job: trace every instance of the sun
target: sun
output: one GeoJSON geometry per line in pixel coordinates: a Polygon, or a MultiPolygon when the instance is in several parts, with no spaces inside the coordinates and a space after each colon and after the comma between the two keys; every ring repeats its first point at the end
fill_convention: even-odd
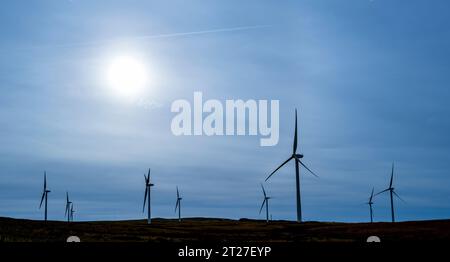
{"type": "Polygon", "coordinates": [[[148,74],[147,69],[144,63],[135,58],[131,56],[118,56],[112,60],[108,66],[107,71],[106,79],[109,87],[112,88],[117,95],[128,97],[135,97],[142,93],[148,83],[148,74]]]}

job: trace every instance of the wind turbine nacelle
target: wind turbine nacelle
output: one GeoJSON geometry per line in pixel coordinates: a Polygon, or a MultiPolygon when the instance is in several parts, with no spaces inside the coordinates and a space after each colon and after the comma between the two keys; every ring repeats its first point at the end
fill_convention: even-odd
{"type": "Polygon", "coordinates": [[[150,183],[149,186],[154,186],[154,184],[150,183]]]}
{"type": "Polygon", "coordinates": [[[303,158],[303,155],[301,154],[296,154],[295,156],[298,158],[303,158]]]}

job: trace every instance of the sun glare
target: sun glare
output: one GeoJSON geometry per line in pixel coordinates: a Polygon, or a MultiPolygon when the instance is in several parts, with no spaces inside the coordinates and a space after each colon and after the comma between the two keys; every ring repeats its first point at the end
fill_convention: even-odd
{"type": "Polygon", "coordinates": [[[118,95],[130,97],[139,95],[143,90],[146,86],[148,81],[148,73],[146,69],[145,65],[138,60],[132,57],[128,56],[120,56],[112,60],[108,67],[107,72],[107,80],[108,84],[118,95]]]}

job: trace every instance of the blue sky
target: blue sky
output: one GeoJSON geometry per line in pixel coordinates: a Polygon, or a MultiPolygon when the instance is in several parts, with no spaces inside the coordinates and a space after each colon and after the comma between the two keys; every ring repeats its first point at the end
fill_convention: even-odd
{"type": "MultiPolygon", "coordinates": [[[[395,188],[407,203],[396,202],[397,220],[450,218],[450,138],[449,101],[450,65],[448,1],[329,0],[281,1],[55,1],[2,1],[0,15],[0,216],[42,219],[43,213],[38,208],[42,187],[43,171],[47,170],[49,189],[49,219],[63,220],[66,189],[75,203],[77,220],[94,220],[144,218],[142,211],[145,172],[150,166],[155,187],[152,196],[153,215],[160,217],[175,217],[176,185],[180,187],[183,198],[183,216],[235,217],[264,218],[258,212],[262,198],[259,183],[290,154],[292,144],[294,108],[299,108],[300,151],[305,154],[305,162],[319,174],[319,180],[302,172],[303,219],[325,221],[368,221],[368,207],[364,205],[373,185],[377,191],[387,187],[392,160],[396,163],[395,188]],[[170,112],[170,104],[177,99],[192,99],[194,91],[202,91],[205,99],[280,99],[280,141],[276,147],[259,147],[259,137],[213,137],[173,136],[169,127],[174,114],[170,112]],[[123,54],[137,56],[148,65],[152,80],[139,100],[120,99],[105,88],[103,76],[109,59],[123,54]],[[261,26],[253,29],[168,37],[148,36],[250,26],[261,26]]],[[[272,197],[271,210],[274,219],[295,219],[295,185],[294,166],[290,163],[266,183],[267,190],[272,197]]],[[[389,220],[388,197],[381,195],[375,199],[374,212],[376,222],[389,220]]]]}

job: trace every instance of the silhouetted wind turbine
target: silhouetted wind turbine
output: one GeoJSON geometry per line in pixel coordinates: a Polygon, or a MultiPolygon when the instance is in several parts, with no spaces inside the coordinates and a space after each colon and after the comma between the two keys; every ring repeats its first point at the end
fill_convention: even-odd
{"type": "Polygon", "coordinates": [[[48,193],[52,191],[48,190],[47,189],[46,177],[46,173],[44,170],[44,185],[43,192],[39,208],[41,208],[44,200],[45,198],[45,221],[47,221],[47,207],[48,193]]]}
{"type": "Polygon", "coordinates": [[[371,194],[371,195],[368,202],[365,204],[368,204],[370,209],[370,222],[373,223],[373,208],[372,210],[373,201],[372,201],[374,194],[374,189],[373,187],[371,194]]]}
{"type": "Polygon", "coordinates": [[[144,173],[146,187],[144,197],[143,211],[144,213],[146,202],[147,198],[148,200],[148,204],[147,202],[148,210],[148,224],[151,224],[151,195],[150,190],[152,186],[154,186],[155,185],[150,182],[150,167],[148,173],[147,177],[144,173]]]}
{"type": "Polygon", "coordinates": [[[271,199],[271,197],[268,197],[265,190],[263,185],[261,183],[262,191],[263,191],[264,199],[261,206],[259,213],[260,215],[262,210],[265,204],[266,207],[266,221],[268,224],[269,220],[269,199],[271,199]]]}
{"type": "Polygon", "coordinates": [[[388,191],[390,192],[391,213],[392,221],[393,222],[395,222],[394,205],[393,199],[393,195],[394,195],[404,202],[404,201],[395,191],[393,185],[394,167],[394,163],[392,163],[392,169],[391,174],[390,183],[388,188],[376,194],[375,196],[388,191]]]}
{"type": "Polygon", "coordinates": [[[69,196],[67,191],[66,194],[66,201],[65,216],[67,215],[67,222],[70,222],[70,210],[72,202],[69,201],[69,196]]]}
{"type": "Polygon", "coordinates": [[[177,186],[177,198],[176,202],[175,211],[176,212],[178,208],[178,214],[179,222],[181,222],[181,202],[182,198],[180,196],[179,191],[177,186]]]}
{"type": "Polygon", "coordinates": [[[297,214],[297,221],[300,222],[302,221],[301,202],[300,187],[300,183],[299,164],[301,165],[313,175],[317,177],[318,177],[315,173],[310,170],[300,159],[304,157],[302,154],[296,154],[298,141],[297,128],[297,108],[295,111],[295,131],[294,135],[293,152],[290,158],[289,158],[284,162],[276,169],[266,178],[266,181],[277,171],[283,166],[291,160],[294,159],[295,164],[296,176],[296,192],[297,214]]]}

